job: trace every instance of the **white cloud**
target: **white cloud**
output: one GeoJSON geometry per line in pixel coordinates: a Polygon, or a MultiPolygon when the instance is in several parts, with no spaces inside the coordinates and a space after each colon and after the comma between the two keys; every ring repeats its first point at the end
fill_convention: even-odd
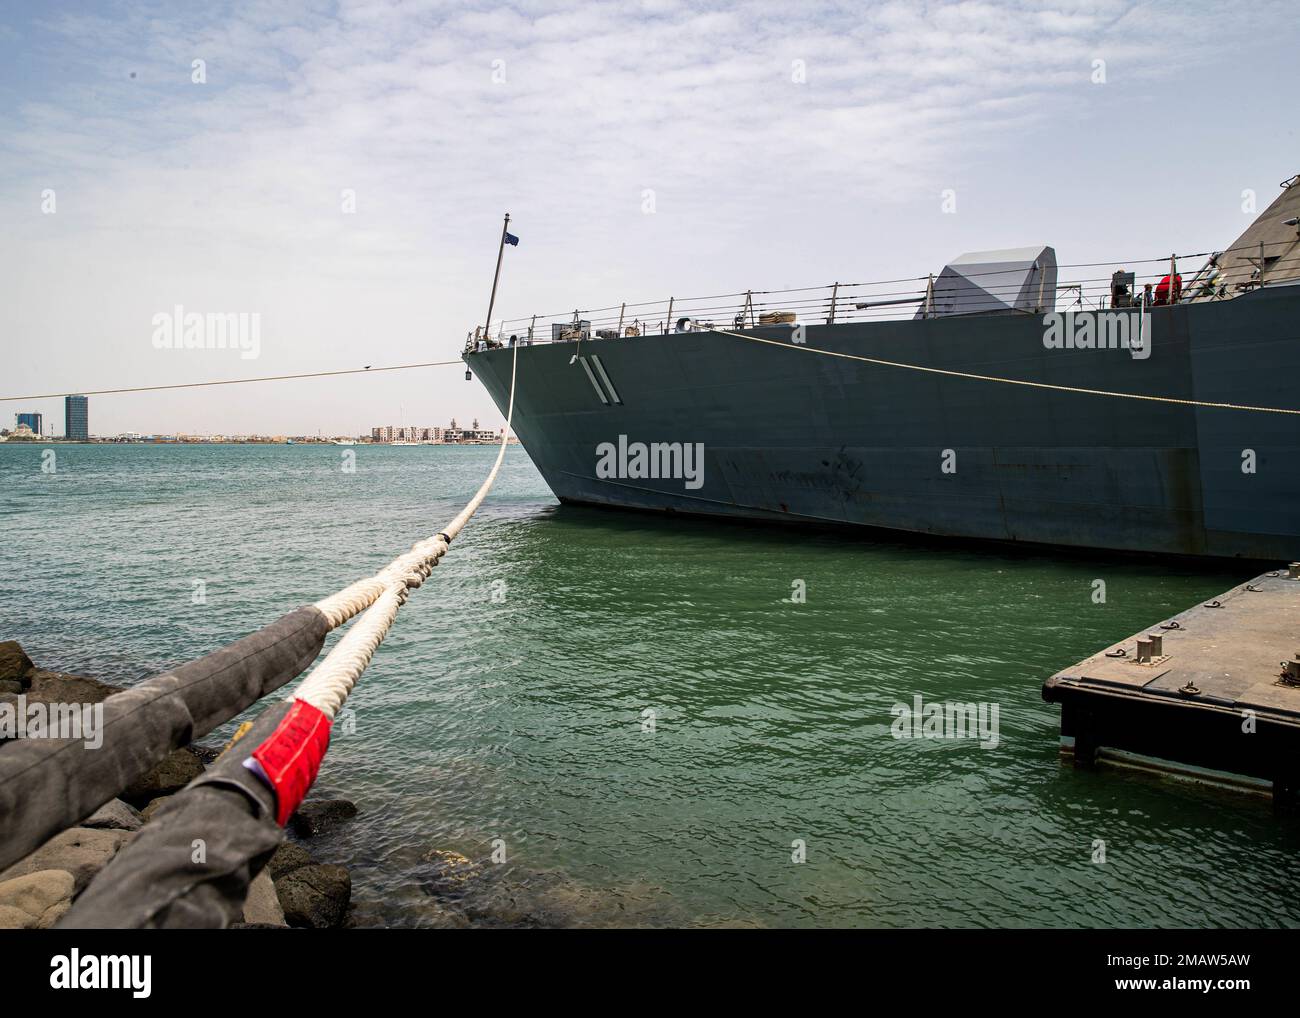
{"type": "MultiPolygon", "coordinates": [[[[1,140],[0,215],[11,240],[0,260],[28,355],[6,386],[43,389],[221,374],[210,362],[160,359],[147,345],[149,315],[173,304],[262,312],[269,329],[262,368],[275,371],[452,355],[482,313],[501,210],[511,209],[524,244],[510,254],[501,306],[509,314],[735,285],[742,276],[752,286],[821,283],[819,259],[859,247],[842,225],[934,197],[939,187],[969,180],[992,155],[1044,169],[1016,140],[1100,99],[1087,80],[1094,55],[1110,61],[1113,95],[1195,58],[1226,28],[1218,14],[1107,2],[1047,10],[1028,4],[814,4],[542,3],[365,3],[240,6],[229,12],[129,4],[102,15],[56,14],[10,30],[48,62],[55,87],[21,91],[12,129],[1,140]],[[36,213],[43,187],[58,189],[58,216],[36,213]],[[659,213],[647,218],[640,210],[642,189],[655,189],[659,213]],[[356,189],[357,215],[339,213],[341,189],[356,189]],[[206,60],[208,84],[190,84],[190,61],[206,60]],[[791,81],[792,60],[806,62],[806,84],[791,81]],[[493,60],[505,60],[505,83],[493,83],[493,60]]],[[[356,391],[365,420],[323,409],[304,382],[273,402],[232,391],[222,410],[216,396],[106,405],[100,418],[142,431],[165,426],[145,413],[242,415],[213,427],[304,430],[378,423],[410,382],[395,377],[356,391]]],[[[481,392],[439,381],[429,416],[489,414],[481,392]]],[[[883,275],[923,268],[885,264],[890,255],[917,256],[901,237],[870,236],[883,275]]],[[[930,263],[956,252],[928,249],[930,263]]]]}

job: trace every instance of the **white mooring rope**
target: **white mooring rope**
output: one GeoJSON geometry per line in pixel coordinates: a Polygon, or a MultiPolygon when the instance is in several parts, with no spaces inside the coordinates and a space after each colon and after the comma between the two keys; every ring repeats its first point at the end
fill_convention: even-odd
{"type": "Polygon", "coordinates": [[[497,476],[507,448],[512,420],[518,347],[516,342],[513,353],[507,418],[498,455],[487,477],[472,499],[441,532],[416,544],[373,576],[363,579],[316,603],[315,607],[325,616],[332,630],[360,613],[364,614],[323,660],[297,688],[291,698],[308,702],[333,719],[345,701],[393,623],[410,590],[420,586],[485,499],[497,476]]]}

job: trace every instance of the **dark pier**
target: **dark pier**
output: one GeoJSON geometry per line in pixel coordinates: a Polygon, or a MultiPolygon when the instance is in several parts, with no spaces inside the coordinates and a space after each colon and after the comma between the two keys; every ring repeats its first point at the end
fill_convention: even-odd
{"type": "Polygon", "coordinates": [[[1152,626],[1050,677],[1043,686],[1043,699],[1062,706],[1061,752],[1073,756],[1076,767],[1102,764],[1144,770],[1273,796],[1280,803],[1300,802],[1300,564],[1289,569],[1268,573],[1152,626]]]}

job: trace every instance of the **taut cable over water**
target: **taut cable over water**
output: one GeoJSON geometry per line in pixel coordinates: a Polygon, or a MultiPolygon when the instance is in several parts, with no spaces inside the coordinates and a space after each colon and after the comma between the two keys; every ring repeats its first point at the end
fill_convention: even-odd
{"type": "Polygon", "coordinates": [[[457,365],[463,363],[458,360],[449,361],[427,362],[324,371],[183,383],[176,383],[97,390],[80,389],[54,393],[31,394],[14,396],[0,396],[0,401],[22,401],[62,397],[68,395],[108,395],[232,385],[260,382],[292,380],[365,374],[457,365]]]}

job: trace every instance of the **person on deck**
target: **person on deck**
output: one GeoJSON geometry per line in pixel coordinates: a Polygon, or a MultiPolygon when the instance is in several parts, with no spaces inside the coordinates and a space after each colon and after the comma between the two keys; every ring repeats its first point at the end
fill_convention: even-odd
{"type": "Polygon", "coordinates": [[[1171,276],[1167,273],[1155,288],[1154,305],[1166,305],[1179,302],[1181,295],[1181,275],[1173,274],[1172,293],[1171,295],[1171,276]]]}

